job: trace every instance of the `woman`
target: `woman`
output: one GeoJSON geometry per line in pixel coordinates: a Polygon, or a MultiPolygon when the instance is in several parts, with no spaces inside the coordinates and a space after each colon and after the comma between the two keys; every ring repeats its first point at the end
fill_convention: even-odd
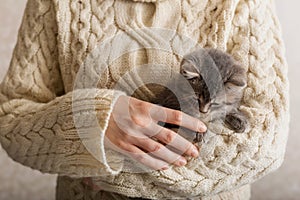
{"type": "MultiPolygon", "coordinates": [[[[268,173],[278,168],[282,162],[287,136],[288,110],[288,86],[286,65],[278,22],[271,2],[262,0],[256,1],[237,1],[233,0],[219,1],[156,0],[58,1],[29,0],[27,6],[9,70],[0,88],[0,140],[3,147],[12,158],[18,162],[43,172],[59,174],[57,185],[57,199],[106,199],[132,197],[159,199],[199,196],[210,199],[250,199],[250,189],[249,184],[268,173]],[[245,91],[241,109],[251,117],[251,129],[244,135],[228,137],[220,135],[214,138],[205,151],[202,159],[187,161],[186,156],[198,157],[199,153],[196,147],[179,137],[173,147],[181,152],[171,151],[153,156],[147,154],[161,148],[156,140],[166,143],[173,140],[175,133],[164,129],[155,130],[156,122],[147,127],[150,122],[163,121],[181,125],[194,131],[204,132],[206,128],[203,123],[180,112],[167,109],[159,109],[155,105],[126,96],[124,92],[114,89],[119,79],[135,65],[162,63],[174,66],[173,71],[178,69],[180,59],[176,56],[149,49],[140,50],[128,53],[113,61],[97,82],[97,88],[77,86],[77,76],[89,54],[100,44],[119,34],[125,33],[136,36],[133,40],[139,43],[142,38],[151,36],[153,45],[156,41],[155,34],[143,30],[148,27],[152,27],[170,30],[193,39],[203,47],[217,48],[228,52],[248,70],[248,86],[245,91]],[[156,171],[137,173],[124,170],[124,153],[156,171]],[[91,179],[94,185],[100,185],[101,191],[95,191],[82,182],[85,177],[98,177],[91,179]],[[151,131],[141,137],[134,136],[147,128],[151,131]],[[131,113],[124,112],[124,106],[129,106],[131,113]],[[119,123],[125,125],[128,129],[120,128],[119,123]],[[96,116],[97,124],[89,116],[96,116]]],[[[150,98],[157,91],[145,88],[144,91],[145,99],[150,98]]],[[[102,56],[111,57],[111,51],[104,51],[102,56]]],[[[172,39],[165,39],[171,46],[172,39]]]]}

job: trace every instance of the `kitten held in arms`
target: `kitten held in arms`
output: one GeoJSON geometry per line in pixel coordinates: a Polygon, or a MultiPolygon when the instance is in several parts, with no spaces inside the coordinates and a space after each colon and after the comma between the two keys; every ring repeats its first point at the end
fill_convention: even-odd
{"type": "MultiPolygon", "coordinates": [[[[169,89],[165,88],[157,97],[154,103],[160,104],[162,106],[183,111],[191,116],[199,118],[209,126],[209,123],[213,123],[217,120],[222,120],[227,127],[237,133],[241,133],[245,131],[248,125],[246,116],[238,109],[243,94],[243,90],[246,86],[246,71],[228,54],[222,51],[215,49],[199,49],[183,57],[180,69],[180,75],[171,80],[168,86],[169,89]],[[184,84],[187,80],[189,84],[184,84]]],[[[178,131],[178,133],[190,141],[197,143],[201,143],[203,139],[203,134],[196,133],[181,127],[178,131]]],[[[169,124],[164,124],[165,127],[174,129],[175,127],[169,124]]]]}

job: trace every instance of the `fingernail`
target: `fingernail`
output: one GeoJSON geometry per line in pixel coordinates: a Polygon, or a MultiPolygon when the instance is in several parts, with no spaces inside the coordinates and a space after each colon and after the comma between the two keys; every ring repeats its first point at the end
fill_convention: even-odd
{"type": "Polygon", "coordinates": [[[165,166],[160,169],[162,170],[166,170],[170,167],[167,166],[165,166]]]}
{"type": "Polygon", "coordinates": [[[186,159],[182,157],[179,159],[179,165],[182,166],[186,165],[187,163],[186,159]]]}
{"type": "Polygon", "coordinates": [[[198,125],[198,130],[201,132],[206,132],[207,130],[206,124],[205,126],[203,123],[200,123],[199,127],[198,125]]]}
{"type": "Polygon", "coordinates": [[[195,146],[192,147],[191,156],[196,158],[197,156],[198,158],[199,152],[195,146]]]}

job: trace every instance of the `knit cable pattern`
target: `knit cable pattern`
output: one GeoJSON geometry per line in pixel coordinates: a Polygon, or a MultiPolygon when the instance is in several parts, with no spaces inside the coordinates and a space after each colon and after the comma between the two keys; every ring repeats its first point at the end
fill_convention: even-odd
{"type": "MultiPolygon", "coordinates": [[[[207,196],[234,189],[253,182],[279,167],[283,160],[287,136],[289,116],[287,66],[284,56],[284,51],[279,25],[275,13],[272,1],[221,0],[193,1],[182,0],[168,1],[142,2],[118,0],[98,1],[94,0],[64,1],[49,1],[29,0],[20,31],[17,43],[8,73],[0,87],[0,140],[3,147],[13,159],[25,165],[44,172],[57,173],[61,176],[58,180],[57,199],[94,199],[98,195],[85,187],[79,179],[63,177],[63,175],[75,177],[95,176],[94,182],[100,184],[104,189],[128,196],[158,199],[186,196],[207,196]],[[250,118],[251,127],[245,134],[235,134],[221,125],[213,125],[209,127],[220,133],[211,137],[207,144],[202,146],[200,159],[191,159],[185,167],[172,167],[168,170],[139,174],[122,171],[120,155],[104,149],[103,140],[105,130],[115,99],[124,93],[110,89],[122,74],[136,64],[163,62],[172,64],[178,69],[180,58],[151,50],[135,53],[124,57],[112,64],[99,80],[98,88],[82,89],[73,89],[78,70],[86,56],[100,43],[121,32],[125,32],[149,26],[172,29],[197,41],[203,47],[219,48],[233,55],[248,71],[248,81],[240,109],[250,118]],[[88,152],[78,134],[78,130],[89,128],[97,125],[90,123],[90,116],[97,116],[99,122],[97,132],[86,134],[86,140],[97,153],[96,158],[88,152]],[[82,123],[74,124],[74,118],[81,119],[82,123]],[[89,105],[87,110],[83,105],[89,105]]],[[[155,38],[154,34],[137,32],[140,38],[155,38]]],[[[172,50],[175,39],[171,37],[169,42],[172,50]]],[[[153,41],[156,45],[162,41],[153,41]]],[[[229,194],[228,199],[234,198],[229,194]]],[[[152,95],[145,93],[145,97],[152,95]]]]}
{"type": "Polygon", "coordinates": [[[118,164],[118,156],[110,156],[113,166],[109,165],[103,149],[94,157],[85,148],[81,140],[89,140],[93,139],[95,148],[103,147],[103,137],[111,110],[115,100],[122,92],[103,89],[78,89],[61,96],[64,91],[58,63],[58,51],[56,42],[57,26],[53,21],[55,17],[54,8],[52,2],[29,1],[27,6],[10,67],[8,73],[0,87],[0,140],[3,147],[14,160],[25,165],[44,172],[78,177],[98,175],[99,171],[104,174],[117,173],[120,169],[121,163],[118,164]],[[84,128],[88,123],[87,116],[93,114],[99,118],[99,124],[89,124],[90,127],[97,126],[98,133],[87,134],[84,139],[80,138],[77,131],[84,128]],[[81,119],[87,123],[74,125],[73,117],[81,119]]]}

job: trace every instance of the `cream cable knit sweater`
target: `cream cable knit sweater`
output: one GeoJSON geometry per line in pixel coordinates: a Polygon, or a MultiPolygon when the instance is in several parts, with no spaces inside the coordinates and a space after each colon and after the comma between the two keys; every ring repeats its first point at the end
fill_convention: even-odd
{"type": "MultiPolygon", "coordinates": [[[[287,137],[289,116],[287,68],[279,26],[271,0],[144,0],[73,0],[53,0],[49,1],[29,0],[27,6],[8,73],[0,87],[0,140],[3,147],[14,160],[32,168],[43,172],[59,174],[57,193],[57,199],[94,199],[98,195],[82,185],[81,178],[103,176],[97,180],[109,190],[129,196],[159,199],[190,195],[206,196],[240,187],[256,180],[279,167],[283,160],[287,137]],[[174,30],[195,40],[203,47],[219,48],[232,54],[248,71],[248,83],[241,108],[250,118],[251,128],[248,133],[228,136],[228,130],[219,130],[224,134],[215,136],[201,152],[201,159],[191,161],[184,167],[150,173],[136,174],[122,171],[122,160],[120,155],[105,149],[103,145],[104,134],[115,99],[124,93],[110,89],[126,70],[138,63],[171,63],[178,67],[181,59],[150,50],[122,57],[120,61],[115,63],[100,81],[98,88],[72,90],[74,81],[80,65],[89,52],[100,43],[117,34],[138,28],[150,26],[174,30]],[[98,117],[97,133],[91,132],[81,141],[74,123],[73,116],[86,121],[91,114],[98,117]],[[83,144],[85,140],[96,150],[96,158],[88,152],[83,144]],[[87,108],[80,105],[96,105],[87,108]]],[[[234,199],[234,191],[220,198],[234,199]]],[[[247,199],[248,192],[243,196],[235,199],[247,199]]]]}

